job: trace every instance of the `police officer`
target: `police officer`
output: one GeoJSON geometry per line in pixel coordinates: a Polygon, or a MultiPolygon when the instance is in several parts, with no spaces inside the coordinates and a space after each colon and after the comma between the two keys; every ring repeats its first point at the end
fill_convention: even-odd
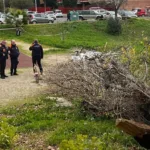
{"type": "MultiPolygon", "coordinates": [[[[32,58],[33,68],[35,64],[37,64],[40,70],[41,74],[43,73],[43,69],[41,63],[41,59],[43,59],[43,49],[41,45],[39,44],[37,40],[35,40],[32,45],[33,46],[28,47],[30,48],[28,49],[32,51],[32,58]]],[[[33,70],[34,72],[34,69],[33,70]]]]}
{"type": "Polygon", "coordinates": [[[4,79],[6,78],[4,77],[9,77],[5,75],[6,61],[8,58],[8,48],[6,46],[6,41],[2,41],[0,44],[0,68],[1,78],[4,79]]]}
{"type": "Polygon", "coordinates": [[[11,62],[11,66],[10,71],[11,76],[14,75],[18,75],[17,72],[17,68],[18,62],[19,64],[18,58],[20,54],[19,49],[16,44],[15,40],[12,40],[11,43],[10,47],[8,48],[11,62]]]}

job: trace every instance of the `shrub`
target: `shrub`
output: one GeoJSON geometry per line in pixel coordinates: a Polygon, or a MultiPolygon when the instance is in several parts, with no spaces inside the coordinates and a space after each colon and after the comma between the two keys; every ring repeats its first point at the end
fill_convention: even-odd
{"type": "MultiPolygon", "coordinates": [[[[73,141],[72,139],[68,140],[63,140],[60,145],[60,150],[78,150],[76,149],[81,150],[106,150],[104,149],[111,150],[117,149],[122,150],[124,150],[128,147],[124,147],[120,144],[115,142],[114,143],[112,139],[110,143],[110,139],[109,142],[104,140],[102,136],[102,138],[94,137],[89,138],[87,135],[85,135],[79,134],[81,135],[77,135],[77,136],[73,141]]],[[[107,135],[106,133],[105,135],[107,135]]]]}
{"type": "Polygon", "coordinates": [[[16,128],[12,126],[11,126],[7,123],[6,119],[2,119],[0,122],[0,148],[9,148],[13,143],[15,138],[16,128]]]}
{"type": "Polygon", "coordinates": [[[110,18],[108,21],[107,26],[107,33],[114,35],[118,35],[121,34],[122,30],[121,24],[119,20],[117,19],[110,18]]]}

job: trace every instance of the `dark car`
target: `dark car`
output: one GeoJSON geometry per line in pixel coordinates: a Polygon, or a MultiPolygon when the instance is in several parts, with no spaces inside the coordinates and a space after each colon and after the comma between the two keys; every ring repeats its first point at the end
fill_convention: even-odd
{"type": "Polygon", "coordinates": [[[40,13],[35,13],[37,14],[33,14],[29,15],[29,23],[33,24],[40,23],[54,23],[54,19],[50,17],[48,17],[44,14],[40,13]]]}

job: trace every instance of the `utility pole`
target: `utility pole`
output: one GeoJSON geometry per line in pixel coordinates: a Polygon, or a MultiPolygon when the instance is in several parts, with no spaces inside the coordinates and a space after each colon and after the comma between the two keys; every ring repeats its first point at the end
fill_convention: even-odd
{"type": "Polygon", "coordinates": [[[35,0],[35,10],[37,14],[37,0],[35,0]]]}
{"type": "Polygon", "coordinates": [[[44,7],[46,13],[46,6],[47,8],[46,4],[46,0],[44,2],[44,7]]]}
{"type": "Polygon", "coordinates": [[[3,0],[3,11],[5,15],[5,0],[3,0]]]}

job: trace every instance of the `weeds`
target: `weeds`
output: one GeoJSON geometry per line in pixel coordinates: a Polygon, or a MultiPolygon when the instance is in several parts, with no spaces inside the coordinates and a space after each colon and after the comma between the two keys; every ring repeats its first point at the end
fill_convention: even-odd
{"type": "Polygon", "coordinates": [[[77,102],[72,106],[68,107],[58,106],[56,100],[52,99],[47,99],[44,97],[42,97],[32,103],[27,103],[17,106],[11,106],[2,110],[1,111],[1,115],[8,117],[7,121],[9,125],[13,126],[17,129],[17,133],[20,134],[29,134],[33,132],[37,134],[41,132],[41,131],[45,132],[46,131],[47,133],[43,140],[51,145],[58,145],[64,143],[64,140],[69,140],[74,139],[79,135],[87,135],[88,139],[84,139],[87,140],[91,138],[94,137],[102,142],[105,142],[105,146],[109,143],[110,147],[113,146],[118,145],[125,148],[127,147],[131,147],[132,145],[136,145],[134,141],[130,138],[115,128],[113,120],[109,120],[105,118],[94,118],[91,116],[85,116],[81,114],[79,107],[79,102],[77,102]]]}

